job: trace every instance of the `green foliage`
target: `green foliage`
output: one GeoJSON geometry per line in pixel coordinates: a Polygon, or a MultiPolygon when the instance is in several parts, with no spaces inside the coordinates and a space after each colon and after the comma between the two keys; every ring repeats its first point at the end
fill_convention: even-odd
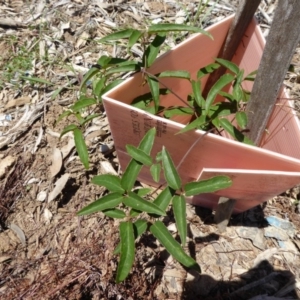
{"type": "Polygon", "coordinates": [[[158,153],[154,160],[150,155],[154,142],[156,133],[156,129],[152,128],[145,135],[137,147],[131,145],[126,147],[128,153],[132,158],[121,178],[116,176],[107,174],[95,176],[92,180],[92,183],[105,187],[109,190],[108,194],[83,208],[76,214],[81,216],[101,211],[107,216],[112,218],[121,219],[120,228],[120,242],[115,249],[114,254],[120,255],[119,263],[116,278],[117,283],[123,281],[129,274],[134,262],[135,248],[135,242],[139,237],[147,232],[152,233],[173,257],[187,268],[192,268],[200,272],[200,268],[196,261],[187,254],[184,249],[186,242],[187,233],[186,208],[185,196],[195,195],[201,193],[213,192],[230,186],[231,182],[230,178],[223,176],[214,177],[208,180],[188,183],[183,186],[175,165],[168,151],[163,147],[162,151],[158,153]],[[143,189],[132,191],[136,178],[143,167],[148,168],[153,177],[158,181],[162,181],[166,182],[166,186],[154,198],[152,189],[143,189]],[[181,242],[181,246],[171,234],[164,223],[158,219],[165,216],[170,206],[172,207],[176,225],[181,242]],[[160,171],[163,167],[163,179],[160,171]]]}
{"type": "MultiPolygon", "coordinates": [[[[115,32],[102,38],[97,42],[104,43],[118,43],[124,46],[129,53],[135,43],[140,43],[144,52],[140,61],[131,58],[127,59],[102,55],[97,62],[85,75],[81,83],[81,94],[77,102],[61,115],[58,120],[74,114],[79,124],[73,124],[64,128],[62,135],[71,130],[74,134],[76,147],[79,157],[86,169],[89,168],[88,154],[82,132],[86,128],[84,126],[99,115],[91,113],[94,109],[102,103],[102,95],[116,86],[123,80],[119,78],[120,73],[141,72],[144,78],[144,84],[148,84],[149,92],[133,100],[132,105],[153,114],[163,113],[164,117],[170,119],[180,115],[188,115],[192,122],[179,132],[182,133],[194,129],[208,130],[218,134],[223,130],[227,131],[232,137],[238,141],[251,144],[241,131],[247,129],[247,117],[245,112],[245,106],[249,97],[249,92],[243,89],[243,80],[254,80],[254,72],[244,78],[244,71],[232,62],[218,58],[213,62],[199,69],[195,78],[186,70],[164,70],[159,74],[152,74],[147,71],[153,64],[161,52],[168,34],[180,32],[201,33],[212,39],[212,36],[201,28],[184,24],[156,24],[140,30],[130,28],[115,32]],[[187,80],[191,85],[192,94],[187,95],[187,100],[183,99],[166,86],[163,81],[165,78],[177,80],[187,80]],[[202,92],[202,79],[217,69],[221,66],[229,71],[219,78],[205,97],[202,92]],[[160,102],[161,96],[170,92],[182,102],[182,106],[163,107],[160,102]],[[86,96],[86,89],[91,82],[92,95],[86,96]],[[225,105],[220,104],[218,97],[223,97],[226,101],[225,105]],[[237,121],[229,124],[228,118],[231,114],[235,115],[229,119],[237,121]],[[227,92],[231,86],[232,92],[227,92]]],[[[129,144],[127,150],[133,158],[128,167],[121,181],[122,188],[127,191],[131,190],[143,164],[151,167],[152,161],[148,153],[129,144]]],[[[174,174],[174,168],[164,176],[175,190],[180,186],[180,182],[176,182],[170,177],[174,174]]],[[[150,170],[154,181],[158,181],[160,170],[157,165],[150,170]]],[[[44,80],[32,77],[27,79],[37,83],[52,84],[44,80]]],[[[201,2],[198,8],[200,13],[207,5],[201,2]]]]}
{"type": "MultiPolygon", "coordinates": [[[[244,78],[244,71],[232,62],[217,58],[215,62],[201,68],[193,75],[185,70],[164,70],[159,74],[151,74],[148,70],[161,52],[168,34],[176,32],[199,32],[211,38],[210,34],[195,26],[190,26],[183,24],[156,24],[141,30],[133,29],[125,29],[106,36],[98,41],[102,43],[117,44],[129,52],[136,43],[140,43],[144,53],[140,61],[115,57],[101,56],[96,64],[86,73],[81,83],[81,95],[77,102],[61,115],[59,119],[72,115],[76,117],[77,123],[71,124],[65,127],[61,135],[73,131],[77,152],[86,169],[89,169],[88,153],[83,136],[82,131],[87,123],[98,115],[93,113],[95,107],[101,105],[103,95],[121,82],[120,73],[141,72],[143,77],[143,83],[148,85],[148,93],[133,100],[132,105],[154,114],[162,114],[167,118],[172,118],[179,115],[189,115],[191,122],[180,133],[195,129],[208,130],[217,132],[226,131],[237,140],[246,143],[252,143],[241,133],[247,126],[247,118],[245,112],[245,106],[250,94],[243,87],[244,80],[253,80],[255,73],[250,74],[244,78]],[[184,80],[190,84],[192,93],[184,100],[163,83],[165,78],[173,80],[184,80]],[[205,96],[202,91],[203,79],[221,66],[227,69],[227,73],[219,78],[205,96]],[[171,93],[181,101],[182,106],[163,107],[160,101],[162,94],[171,93]],[[92,95],[86,96],[87,86],[91,87],[92,95]],[[235,120],[234,124],[228,120],[235,120]]],[[[145,135],[138,146],[134,145],[126,145],[126,150],[131,159],[121,177],[106,174],[96,176],[92,179],[92,183],[103,186],[108,190],[108,194],[83,208],[76,214],[85,215],[100,211],[108,217],[121,220],[120,225],[120,242],[113,253],[120,256],[116,277],[116,281],[120,282],[126,279],[134,263],[135,247],[135,242],[141,235],[152,233],[173,257],[187,268],[192,268],[200,272],[200,267],[195,260],[186,253],[184,248],[186,244],[187,234],[186,211],[185,197],[205,193],[209,193],[228,188],[231,184],[231,179],[226,176],[217,176],[203,181],[183,183],[170,154],[165,147],[154,158],[151,154],[156,134],[156,128],[151,128],[145,135]],[[147,189],[133,190],[135,183],[142,168],[146,168],[155,182],[163,182],[160,193],[147,189]],[[180,245],[161,220],[166,215],[169,208],[172,209],[181,244],[180,245]]],[[[200,15],[202,4],[197,8],[200,15]]]]}

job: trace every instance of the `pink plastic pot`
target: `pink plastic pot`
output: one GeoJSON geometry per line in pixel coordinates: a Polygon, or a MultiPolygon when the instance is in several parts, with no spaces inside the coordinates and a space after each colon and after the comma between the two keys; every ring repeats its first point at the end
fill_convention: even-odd
{"type": "MultiPolygon", "coordinates": [[[[227,175],[232,178],[233,183],[231,187],[212,194],[203,194],[186,200],[190,203],[210,208],[216,208],[220,196],[236,199],[235,212],[242,212],[263,202],[287,190],[300,182],[300,139],[299,122],[292,108],[292,103],[286,99],[287,95],[283,90],[269,122],[260,147],[253,147],[234,141],[229,138],[212,134],[207,134],[195,145],[179,170],[183,182],[193,181],[208,178],[214,175],[227,175]]],[[[157,136],[152,154],[156,154],[164,146],[169,150],[176,166],[198,137],[204,135],[203,131],[192,131],[182,134],[176,134],[188,120],[179,117],[169,120],[149,114],[130,105],[133,99],[148,92],[147,85],[143,86],[142,74],[138,73],[104,95],[103,100],[121,167],[125,169],[130,159],[125,150],[125,144],[137,145],[148,129],[152,127],[157,127],[157,136]]],[[[213,36],[213,41],[204,35],[198,34],[193,36],[159,58],[148,71],[153,74],[168,70],[188,70],[194,77],[200,68],[214,61],[218,54],[225,38],[233,17],[229,17],[207,29],[213,36]]],[[[259,27],[254,19],[247,30],[233,59],[247,74],[257,69],[261,58],[265,42],[259,27]]],[[[190,84],[186,80],[172,79],[165,79],[164,83],[185,100],[191,90],[190,84]]],[[[166,106],[183,104],[173,95],[169,94],[161,97],[162,105],[166,106]]],[[[148,184],[156,186],[151,177],[148,170],[144,168],[139,176],[139,180],[148,184]]],[[[250,82],[246,88],[251,90],[250,82]]]]}

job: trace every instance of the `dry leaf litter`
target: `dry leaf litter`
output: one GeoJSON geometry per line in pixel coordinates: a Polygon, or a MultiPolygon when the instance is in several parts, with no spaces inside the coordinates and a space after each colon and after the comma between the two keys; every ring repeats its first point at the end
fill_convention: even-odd
{"type": "MultiPolygon", "coordinates": [[[[86,128],[85,134],[91,159],[91,171],[85,172],[75,150],[72,134],[67,134],[59,140],[61,130],[72,121],[71,117],[56,124],[57,117],[76,101],[83,76],[102,54],[123,55],[118,47],[110,48],[97,43],[98,39],[118,28],[129,25],[137,28],[148,22],[174,22],[181,23],[194,21],[200,1],[180,1],[172,0],[150,1],[143,0],[129,1],[80,0],[38,1],[6,0],[0,2],[0,144],[0,299],[256,299],[300,299],[300,214],[296,204],[300,196],[299,188],[295,188],[271,200],[262,207],[258,207],[233,217],[225,233],[219,234],[213,220],[213,211],[188,205],[187,211],[189,239],[186,251],[196,258],[202,269],[202,274],[189,273],[164,252],[161,246],[151,235],[142,237],[138,242],[134,267],[128,279],[122,284],[115,284],[114,279],[118,261],[112,253],[118,242],[118,222],[106,217],[101,213],[79,218],[75,216],[76,211],[105,193],[104,188],[89,184],[93,175],[106,173],[120,174],[118,161],[115,153],[108,123],[104,112],[86,128]],[[26,75],[45,80],[41,83],[26,81],[26,75]]],[[[239,1],[219,1],[201,1],[208,5],[196,21],[204,27],[212,24],[233,13],[239,1]]],[[[292,60],[293,70],[287,74],[286,83],[292,97],[299,99],[300,85],[300,48],[292,60]]],[[[276,2],[269,0],[262,0],[256,15],[266,37],[269,30],[276,2]]],[[[173,215],[169,211],[167,222],[170,230],[176,235],[173,215]]],[[[134,57],[142,54],[137,44],[133,49],[134,57]]],[[[170,48],[177,43],[171,37],[168,41],[170,48]]]]}

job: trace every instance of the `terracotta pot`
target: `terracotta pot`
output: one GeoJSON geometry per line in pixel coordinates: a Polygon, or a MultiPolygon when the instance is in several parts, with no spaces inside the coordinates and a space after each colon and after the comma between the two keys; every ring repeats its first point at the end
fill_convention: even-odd
{"type": "MultiPolygon", "coordinates": [[[[179,170],[183,182],[193,181],[208,178],[214,175],[221,174],[230,176],[234,182],[231,187],[213,194],[203,194],[186,200],[193,204],[215,209],[220,196],[236,199],[235,212],[242,212],[287,190],[300,182],[300,139],[299,122],[292,108],[292,103],[286,99],[286,94],[283,89],[268,125],[260,147],[249,146],[222,136],[207,134],[195,145],[179,170]]],[[[176,135],[188,120],[179,117],[169,120],[149,114],[130,105],[133,99],[149,91],[147,85],[143,85],[142,74],[138,73],[133,76],[103,96],[103,100],[119,160],[122,170],[126,167],[130,159],[125,150],[125,144],[137,145],[148,129],[155,126],[157,130],[157,136],[153,150],[153,154],[161,150],[163,145],[168,149],[176,166],[198,137],[204,135],[203,131],[191,131],[176,135]]],[[[200,68],[214,61],[218,54],[223,43],[233,18],[232,16],[206,29],[213,35],[213,41],[201,34],[194,35],[170,51],[158,58],[148,72],[154,74],[167,70],[188,70],[194,77],[200,68]]],[[[258,68],[265,42],[259,27],[254,19],[247,30],[234,57],[233,61],[248,74],[258,68]]],[[[184,99],[191,93],[191,86],[186,80],[174,79],[167,79],[163,82],[184,99]]],[[[183,105],[172,93],[161,97],[162,106],[183,105]]],[[[147,169],[143,167],[138,180],[155,186],[147,169]]],[[[246,89],[251,90],[252,83],[247,83],[246,89]]]]}

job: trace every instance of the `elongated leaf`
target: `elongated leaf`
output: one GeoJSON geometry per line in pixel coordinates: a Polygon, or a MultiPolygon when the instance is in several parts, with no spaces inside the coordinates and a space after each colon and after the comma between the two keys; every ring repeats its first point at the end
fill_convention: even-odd
{"type": "Polygon", "coordinates": [[[55,125],[61,121],[63,119],[71,115],[73,113],[69,110],[64,111],[62,114],[61,113],[55,122],[55,125]]]}
{"type": "Polygon", "coordinates": [[[97,62],[97,66],[99,69],[103,69],[101,68],[105,69],[108,66],[111,59],[112,58],[106,55],[102,55],[98,60],[97,62]]]}
{"type": "Polygon", "coordinates": [[[123,197],[123,203],[127,206],[139,211],[143,211],[149,213],[153,213],[158,215],[162,215],[163,216],[167,214],[158,207],[158,206],[153,203],[149,201],[147,201],[140,197],[136,194],[132,192],[128,192],[128,195],[123,197]]]}
{"type": "Polygon", "coordinates": [[[208,114],[208,116],[213,119],[217,117],[227,116],[231,114],[236,113],[237,109],[236,108],[236,103],[224,102],[218,102],[218,103],[211,105],[208,114]]]}
{"type": "Polygon", "coordinates": [[[220,64],[226,68],[231,71],[235,74],[238,74],[240,70],[238,66],[234,63],[228,60],[227,60],[220,58],[216,58],[215,60],[220,64]]]}
{"type": "Polygon", "coordinates": [[[123,79],[115,79],[115,80],[104,87],[101,92],[99,96],[99,98],[104,94],[110,90],[124,81],[123,79]]]}
{"type": "Polygon", "coordinates": [[[186,211],[186,203],[185,198],[181,195],[175,195],[172,200],[173,204],[173,211],[176,223],[176,226],[180,236],[182,246],[184,246],[186,242],[187,230],[186,211]]]}
{"type": "Polygon", "coordinates": [[[237,102],[241,102],[239,101],[243,100],[243,90],[241,86],[237,84],[235,84],[233,90],[233,94],[234,98],[237,102]]]}
{"type": "Polygon", "coordinates": [[[223,74],[218,80],[212,87],[209,92],[207,96],[205,108],[206,112],[210,111],[209,110],[209,108],[213,103],[218,93],[228,84],[234,80],[234,79],[233,75],[229,74],[223,74]]]}
{"type": "Polygon", "coordinates": [[[185,266],[189,268],[195,269],[196,271],[201,272],[200,266],[199,266],[195,260],[186,254],[180,245],[172,236],[168,230],[165,226],[161,221],[156,221],[150,228],[151,233],[153,234],[166,249],[176,260],[185,266]]]}
{"type": "Polygon", "coordinates": [[[160,89],[159,86],[159,82],[154,78],[147,75],[147,77],[146,75],[147,80],[151,93],[154,102],[155,112],[159,111],[158,110],[159,104],[159,97],[160,97],[159,93],[160,89]]]}
{"type": "Polygon", "coordinates": [[[157,205],[161,210],[166,211],[171,200],[175,193],[175,190],[171,189],[170,187],[166,187],[158,196],[153,202],[153,203],[157,205]]]}
{"type": "Polygon", "coordinates": [[[182,129],[179,132],[179,133],[183,133],[189,131],[189,130],[198,129],[202,126],[206,124],[207,122],[206,117],[205,115],[201,115],[201,116],[193,121],[187,125],[182,129]]]}
{"type": "Polygon", "coordinates": [[[165,23],[167,24],[155,24],[150,26],[148,30],[148,33],[152,34],[156,33],[165,32],[184,31],[186,31],[194,33],[201,33],[213,39],[212,35],[208,32],[198,27],[190,26],[183,24],[169,24],[165,23]]]}
{"type": "Polygon", "coordinates": [[[176,70],[172,71],[164,71],[159,74],[160,79],[161,78],[165,78],[166,77],[187,79],[190,80],[190,73],[188,71],[182,70],[176,70]]]}
{"type": "Polygon", "coordinates": [[[92,67],[89,71],[85,74],[80,86],[80,90],[85,86],[88,81],[89,80],[93,77],[98,73],[100,72],[99,68],[92,67]]]}
{"type": "Polygon", "coordinates": [[[143,151],[138,148],[137,148],[132,145],[126,145],[126,149],[128,153],[131,157],[144,165],[149,166],[153,165],[152,164],[152,158],[147,154],[143,151]]]}
{"type": "Polygon", "coordinates": [[[114,208],[119,205],[122,201],[123,199],[123,195],[119,193],[111,193],[95,201],[82,209],[78,212],[77,213],[78,216],[86,215],[100,211],[102,211],[108,209],[114,208]]]}
{"type": "Polygon", "coordinates": [[[117,66],[118,67],[112,67],[108,69],[107,70],[105,74],[106,75],[108,75],[118,73],[125,72],[138,71],[140,70],[140,66],[136,63],[133,63],[133,64],[117,66]]]}
{"type": "Polygon", "coordinates": [[[77,125],[73,124],[69,124],[71,125],[66,126],[62,131],[60,135],[60,138],[67,133],[71,131],[75,131],[73,130],[78,129],[77,125]]]}
{"type": "Polygon", "coordinates": [[[131,222],[129,221],[127,222],[122,222],[121,221],[120,226],[121,250],[120,259],[117,270],[116,281],[118,283],[119,283],[125,279],[128,275],[132,267],[134,260],[135,253],[134,236],[133,226],[131,222]]]}
{"type": "Polygon", "coordinates": [[[93,89],[93,91],[94,95],[98,97],[100,101],[102,99],[99,97],[105,85],[105,83],[107,79],[107,78],[103,76],[100,80],[97,81],[93,89]]]}
{"type": "Polygon", "coordinates": [[[160,179],[161,165],[159,164],[153,164],[150,168],[150,172],[154,181],[158,183],[160,179]]]}
{"type": "Polygon", "coordinates": [[[176,107],[172,108],[168,108],[168,109],[164,111],[164,117],[166,118],[170,118],[174,116],[183,115],[192,115],[194,113],[194,109],[193,109],[189,107],[176,107]]]}
{"type": "Polygon", "coordinates": [[[219,120],[220,124],[224,129],[227,132],[238,141],[241,142],[246,143],[244,144],[254,145],[254,143],[247,137],[234,126],[232,125],[228,119],[224,118],[220,119],[219,120]]]}
{"type": "Polygon", "coordinates": [[[126,216],[125,212],[119,209],[114,208],[112,209],[108,209],[101,211],[107,216],[113,218],[122,219],[126,217],[126,216]]]}
{"type": "Polygon", "coordinates": [[[83,119],[81,120],[80,121],[80,125],[82,126],[90,121],[95,118],[99,117],[101,115],[99,114],[93,114],[89,115],[83,119]]]}
{"type": "Polygon", "coordinates": [[[82,133],[80,129],[77,128],[73,130],[75,145],[77,151],[80,159],[86,169],[89,169],[89,159],[87,147],[82,133]]]}
{"type": "Polygon", "coordinates": [[[210,193],[223,189],[230,187],[232,183],[231,179],[227,176],[226,176],[220,175],[222,176],[216,176],[206,180],[204,180],[197,182],[193,182],[187,183],[184,187],[186,197],[187,196],[192,196],[197,195],[203,193],[210,193]]]}
{"type": "MultiPolygon", "coordinates": [[[[122,177],[121,182],[122,187],[127,191],[131,191],[132,188],[136,180],[138,175],[141,170],[143,165],[137,161],[133,159],[129,162],[129,163],[122,177]]],[[[156,131],[154,127],[147,132],[141,141],[138,148],[143,151],[147,154],[150,154],[154,142],[156,131]]]]}
{"type": "Polygon", "coordinates": [[[131,48],[138,40],[142,35],[144,33],[138,30],[133,30],[133,31],[130,36],[129,39],[128,48],[131,49],[131,48]]]}
{"type": "Polygon", "coordinates": [[[116,32],[115,32],[104,37],[99,40],[98,42],[103,43],[105,42],[118,40],[122,39],[129,38],[134,30],[135,29],[127,29],[123,30],[120,31],[116,32]]]}
{"type": "Polygon", "coordinates": [[[238,112],[236,114],[236,118],[237,122],[240,127],[240,128],[245,129],[246,129],[247,123],[247,114],[243,111],[238,112]]]}
{"type": "Polygon", "coordinates": [[[112,192],[116,192],[123,193],[125,192],[123,188],[121,186],[121,179],[118,177],[114,175],[108,174],[104,174],[102,175],[94,176],[91,182],[97,185],[106,187],[106,188],[112,192]]]}
{"type": "Polygon", "coordinates": [[[220,65],[216,63],[212,63],[200,69],[197,73],[197,79],[200,79],[208,74],[212,73],[212,72],[220,67],[220,65]]]}
{"type": "Polygon", "coordinates": [[[151,66],[157,57],[159,53],[160,49],[160,47],[164,42],[166,38],[166,35],[163,33],[159,32],[155,37],[151,43],[147,48],[144,53],[143,60],[143,66],[147,65],[145,66],[148,68],[151,66]]]}
{"type": "Polygon", "coordinates": [[[257,73],[257,70],[256,70],[252,72],[247,75],[244,79],[244,80],[249,81],[254,81],[257,73]]]}
{"type": "Polygon", "coordinates": [[[200,108],[204,108],[205,106],[205,101],[202,95],[201,90],[201,83],[200,81],[196,81],[192,80],[191,83],[192,83],[192,87],[195,99],[195,100],[197,104],[200,108]]]}
{"type": "Polygon", "coordinates": [[[135,209],[131,209],[129,214],[131,218],[135,218],[136,217],[142,213],[143,212],[135,209]]]}
{"type": "Polygon", "coordinates": [[[138,189],[134,191],[138,196],[143,197],[150,193],[152,190],[151,188],[142,188],[138,189]]]}
{"type": "MultiPolygon", "coordinates": [[[[148,224],[147,226],[147,221],[142,219],[140,219],[133,223],[134,236],[135,240],[140,236],[146,231],[148,224]]],[[[116,254],[120,253],[121,249],[121,243],[119,243],[115,249],[113,253],[116,254]]]]}
{"type": "Polygon", "coordinates": [[[147,132],[141,141],[138,148],[143,151],[147,154],[150,155],[154,143],[156,132],[156,128],[154,127],[147,131],[147,132]]]}
{"type": "Polygon", "coordinates": [[[97,101],[93,98],[91,98],[81,97],[75,104],[71,106],[71,109],[75,112],[77,112],[84,108],[88,107],[97,103],[97,101]]]}
{"type": "Polygon", "coordinates": [[[141,163],[133,159],[129,162],[129,163],[125,170],[123,175],[121,179],[121,185],[123,189],[127,191],[131,191],[137,178],[137,177],[143,166],[141,163]]]}
{"type": "Polygon", "coordinates": [[[163,146],[162,153],[162,163],[164,171],[164,175],[167,182],[170,187],[176,190],[181,188],[181,180],[178,173],[170,156],[167,150],[163,146]]]}
{"type": "Polygon", "coordinates": [[[20,75],[19,78],[21,78],[25,80],[27,80],[33,83],[38,83],[50,85],[53,85],[53,83],[51,83],[51,82],[44,79],[35,77],[31,77],[20,75]]]}

